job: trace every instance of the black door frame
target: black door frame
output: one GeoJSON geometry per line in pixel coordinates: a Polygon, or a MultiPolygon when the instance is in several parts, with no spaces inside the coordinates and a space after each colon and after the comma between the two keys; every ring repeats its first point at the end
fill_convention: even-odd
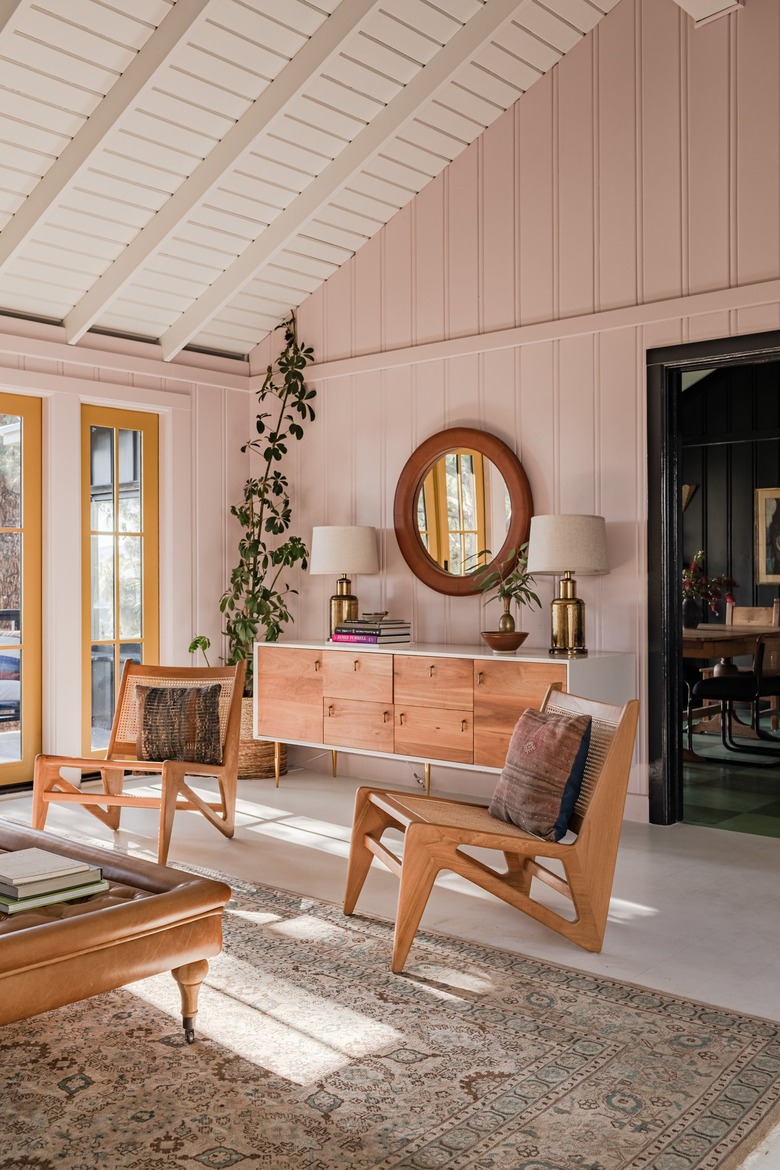
{"type": "Polygon", "coordinates": [[[647,350],[648,519],[648,689],[649,819],[654,824],[670,824],[682,819],[682,677],[679,669],[682,647],[679,585],[683,568],[680,495],[681,443],[678,423],[682,374],[687,370],[780,360],[780,330],[647,350]]]}

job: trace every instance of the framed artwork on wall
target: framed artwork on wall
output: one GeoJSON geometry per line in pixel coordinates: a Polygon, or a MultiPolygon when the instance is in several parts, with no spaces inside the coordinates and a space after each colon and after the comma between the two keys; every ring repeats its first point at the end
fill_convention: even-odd
{"type": "Polygon", "coordinates": [[[756,557],[756,577],[758,584],[767,584],[780,583],[780,487],[755,489],[755,518],[754,522],[756,557]]]}

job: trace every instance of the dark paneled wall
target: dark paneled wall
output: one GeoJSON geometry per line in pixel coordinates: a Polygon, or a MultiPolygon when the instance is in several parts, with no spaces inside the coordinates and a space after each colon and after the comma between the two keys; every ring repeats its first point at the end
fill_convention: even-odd
{"type": "MultiPolygon", "coordinates": [[[[734,597],[739,605],[767,605],[780,593],[778,585],[757,585],[755,570],[754,509],[755,488],[780,487],[780,362],[726,367],[713,371],[682,393],[680,415],[682,454],[682,483],[698,485],[683,515],[683,556],[686,561],[700,548],[705,552],[704,570],[711,576],[729,572],[738,582],[734,597]]],[[[717,617],[723,621],[723,604],[717,617]]]]}

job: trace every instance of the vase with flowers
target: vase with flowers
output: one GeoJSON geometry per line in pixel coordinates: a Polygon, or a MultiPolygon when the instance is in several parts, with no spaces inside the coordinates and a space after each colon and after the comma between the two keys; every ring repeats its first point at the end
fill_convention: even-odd
{"type": "Polygon", "coordinates": [[[682,616],[684,628],[695,628],[701,622],[703,602],[712,613],[717,613],[718,602],[724,599],[733,602],[732,590],[738,585],[732,576],[722,574],[712,577],[706,575],[703,568],[704,556],[703,550],[699,550],[691,559],[682,574],[682,616]]]}

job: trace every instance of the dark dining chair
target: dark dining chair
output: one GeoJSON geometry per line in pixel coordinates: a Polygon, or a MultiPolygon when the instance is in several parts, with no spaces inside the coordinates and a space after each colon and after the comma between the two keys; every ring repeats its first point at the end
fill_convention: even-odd
{"type": "Polygon", "coordinates": [[[703,702],[719,704],[721,740],[724,748],[731,753],[772,756],[780,765],[780,739],[763,729],[760,723],[762,702],[780,697],[780,630],[776,633],[766,633],[757,636],[751,668],[700,679],[689,688],[687,710],[687,739],[689,751],[693,753],[693,732],[696,715],[695,707],[703,702]],[[741,744],[735,735],[735,726],[747,728],[735,715],[734,708],[737,703],[750,705],[750,741],[743,735],[741,744]],[[762,746],[768,741],[777,746],[762,746]]]}

